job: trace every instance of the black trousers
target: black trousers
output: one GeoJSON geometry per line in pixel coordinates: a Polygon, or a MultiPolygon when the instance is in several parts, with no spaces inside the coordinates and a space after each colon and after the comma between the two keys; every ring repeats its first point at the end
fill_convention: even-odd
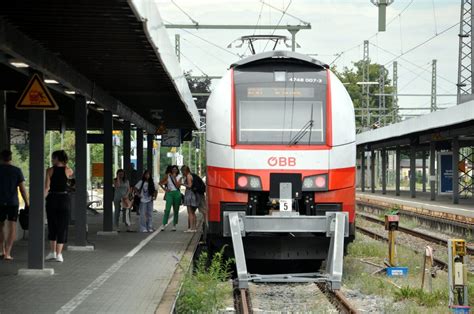
{"type": "Polygon", "coordinates": [[[69,217],[70,203],[69,194],[49,194],[46,199],[46,209],[48,225],[48,239],[51,241],[56,241],[60,244],[67,242],[67,236],[69,217]]]}

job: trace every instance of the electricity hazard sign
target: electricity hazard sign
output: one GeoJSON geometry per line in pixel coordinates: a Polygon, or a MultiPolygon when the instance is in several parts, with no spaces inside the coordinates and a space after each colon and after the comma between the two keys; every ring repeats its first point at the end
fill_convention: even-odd
{"type": "Polygon", "coordinates": [[[25,110],[33,109],[52,110],[58,110],[58,106],[54,99],[47,88],[43,83],[40,77],[36,74],[34,74],[20,98],[16,105],[16,109],[25,110]]]}

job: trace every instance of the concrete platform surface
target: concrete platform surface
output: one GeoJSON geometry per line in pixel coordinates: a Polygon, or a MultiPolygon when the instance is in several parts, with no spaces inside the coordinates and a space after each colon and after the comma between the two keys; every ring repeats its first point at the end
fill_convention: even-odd
{"type": "Polygon", "coordinates": [[[401,196],[396,196],[394,191],[387,191],[387,194],[382,195],[381,191],[377,191],[374,193],[357,191],[356,196],[356,200],[375,204],[400,206],[405,210],[413,211],[418,213],[432,216],[440,218],[448,219],[470,224],[474,224],[474,198],[460,199],[459,204],[452,204],[452,199],[448,196],[437,196],[436,201],[431,201],[429,192],[417,192],[416,198],[411,198],[408,191],[401,191],[401,196]]]}
{"type": "MultiPolygon", "coordinates": [[[[98,236],[96,232],[101,229],[102,215],[88,215],[89,229],[89,240],[95,247],[95,251],[63,251],[64,263],[45,262],[45,267],[54,269],[54,276],[17,276],[18,270],[27,267],[27,240],[16,241],[12,254],[15,261],[0,261],[0,313],[154,313],[167,286],[177,266],[194,234],[182,232],[187,228],[187,214],[182,206],[178,231],[173,232],[170,225],[166,231],[159,231],[163,210],[160,204],[160,211],[153,214],[154,225],[157,231],[150,233],[136,233],[121,232],[116,236],[98,236]]],[[[134,228],[136,230],[138,216],[133,212],[134,228]]],[[[69,230],[70,235],[74,234],[73,225],[69,230]]],[[[74,239],[70,239],[69,243],[74,244],[74,239]]],[[[48,244],[45,244],[47,254],[48,244]]]]}

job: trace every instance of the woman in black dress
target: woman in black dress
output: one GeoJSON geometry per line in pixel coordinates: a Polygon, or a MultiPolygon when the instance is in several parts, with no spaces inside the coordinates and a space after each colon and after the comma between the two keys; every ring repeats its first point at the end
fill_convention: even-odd
{"type": "Polygon", "coordinates": [[[46,198],[46,209],[48,225],[48,238],[50,242],[50,253],[47,255],[46,260],[55,260],[59,262],[63,262],[63,258],[62,254],[63,246],[67,239],[67,233],[69,214],[70,201],[67,189],[67,180],[73,175],[73,171],[67,165],[68,157],[64,150],[60,150],[52,153],[52,164],[54,165],[46,170],[45,190],[46,198]]]}

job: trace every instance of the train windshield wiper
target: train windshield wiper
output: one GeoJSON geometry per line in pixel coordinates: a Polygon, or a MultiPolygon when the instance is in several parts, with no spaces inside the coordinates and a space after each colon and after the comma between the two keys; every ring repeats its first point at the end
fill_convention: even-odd
{"type": "Polygon", "coordinates": [[[313,103],[311,106],[311,117],[309,121],[301,128],[289,142],[288,145],[290,146],[298,144],[307,133],[309,132],[309,136],[308,145],[312,144],[311,143],[311,141],[312,129],[314,124],[313,115],[313,103]]]}

